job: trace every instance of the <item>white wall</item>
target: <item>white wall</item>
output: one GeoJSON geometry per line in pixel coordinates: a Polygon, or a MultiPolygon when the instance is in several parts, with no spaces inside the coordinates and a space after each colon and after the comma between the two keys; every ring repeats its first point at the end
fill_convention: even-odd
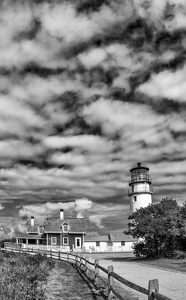
{"type": "Polygon", "coordinates": [[[152,204],[152,196],[151,194],[147,194],[143,193],[145,194],[134,194],[130,196],[130,213],[135,212],[137,208],[138,209],[142,207],[146,207],[150,204],[152,204]],[[137,198],[137,201],[134,201],[134,196],[138,197],[137,198]]]}
{"type": "Polygon", "coordinates": [[[85,241],[84,244],[84,248],[85,246],[86,251],[89,251],[90,248],[96,248],[94,249],[98,252],[103,252],[107,250],[107,242],[100,242],[100,246],[96,246],[96,242],[89,242],[85,241]]]}
{"type": "Polygon", "coordinates": [[[121,246],[121,242],[113,242],[113,251],[117,252],[118,251],[125,251],[123,252],[129,251],[133,251],[132,247],[133,243],[134,242],[125,242],[125,246],[121,246]]]}
{"type": "Polygon", "coordinates": [[[121,246],[121,242],[113,242],[113,245],[108,247],[107,242],[100,242],[100,246],[98,247],[96,247],[96,242],[86,242],[85,240],[84,244],[85,250],[93,252],[95,248],[96,253],[97,252],[114,251],[133,251],[132,247],[133,243],[134,242],[125,242],[125,246],[121,246]]]}

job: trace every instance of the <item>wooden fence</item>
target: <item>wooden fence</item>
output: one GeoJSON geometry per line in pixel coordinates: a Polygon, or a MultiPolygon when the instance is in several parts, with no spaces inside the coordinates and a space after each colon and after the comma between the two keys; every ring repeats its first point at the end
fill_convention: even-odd
{"type": "MultiPolygon", "coordinates": [[[[149,281],[148,285],[148,289],[147,289],[127,280],[115,273],[113,266],[110,266],[106,269],[99,264],[99,259],[92,262],[82,254],[77,254],[68,252],[66,253],[60,251],[47,250],[31,248],[15,248],[11,245],[12,246],[5,245],[5,251],[8,251],[20,253],[35,254],[39,253],[43,254],[47,254],[48,257],[54,258],[66,261],[74,265],[89,278],[93,279],[95,284],[98,284],[99,279],[103,280],[106,284],[108,288],[108,299],[112,299],[112,295],[114,295],[121,300],[125,300],[126,298],[120,294],[117,290],[116,284],[117,282],[126,286],[143,294],[147,295],[147,300],[173,300],[166,296],[159,293],[159,284],[158,279],[154,279],[149,281]],[[101,276],[100,271],[102,271],[106,276],[101,276]]],[[[102,285],[102,292],[104,292],[104,289],[102,285]]]]}

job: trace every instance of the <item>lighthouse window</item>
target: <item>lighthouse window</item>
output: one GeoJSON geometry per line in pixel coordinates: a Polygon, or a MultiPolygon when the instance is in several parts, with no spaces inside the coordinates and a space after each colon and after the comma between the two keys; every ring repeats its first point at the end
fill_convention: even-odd
{"type": "Polygon", "coordinates": [[[134,202],[138,201],[137,200],[137,196],[134,196],[134,202]]]}

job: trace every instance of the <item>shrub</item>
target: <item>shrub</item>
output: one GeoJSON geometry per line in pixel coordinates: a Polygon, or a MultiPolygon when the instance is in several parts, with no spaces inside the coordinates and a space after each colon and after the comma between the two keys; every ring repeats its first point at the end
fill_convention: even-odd
{"type": "Polygon", "coordinates": [[[0,299],[9,300],[14,299],[25,300],[29,299],[40,300],[45,300],[45,294],[43,288],[43,283],[46,279],[51,269],[54,265],[54,263],[52,259],[46,257],[46,255],[42,255],[40,254],[32,256],[28,256],[27,254],[23,254],[11,253],[9,252],[2,255],[2,262],[0,268],[0,299]]]}
{"type": "Polygon", "coordinates": [[[10,242],[15,243],[16,242],[16,238],[6,238],[8,239],[4,239],[0,241],[0,247],[3,248],[4,248],[4,242],[10,242]]]}
{"type": "Polygon", "coordinates": [[[186,253],[182,251],[175,251],[174,256],[174,258],[180,260],[178,259],[182,259],[186,258],[186,253]]]}

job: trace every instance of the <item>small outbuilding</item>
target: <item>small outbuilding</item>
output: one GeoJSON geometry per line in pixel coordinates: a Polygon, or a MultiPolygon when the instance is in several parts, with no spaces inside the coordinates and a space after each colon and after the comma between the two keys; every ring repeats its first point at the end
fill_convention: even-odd
{"type": "Polygon", "coordinates": [[[108,235],[100,236],[102,235],[88,235],[88,233],[85,237],[84,243],[84,247],[85,251],[92,252],[109,252],[113,251],[114,252],[124,252],[133,251],[132,246],[134,242],[137,242],[137,239],[135,239],[130,236],[126,235],[122,232],[115,232],[113,231],[108,233],[108,235]]]}

